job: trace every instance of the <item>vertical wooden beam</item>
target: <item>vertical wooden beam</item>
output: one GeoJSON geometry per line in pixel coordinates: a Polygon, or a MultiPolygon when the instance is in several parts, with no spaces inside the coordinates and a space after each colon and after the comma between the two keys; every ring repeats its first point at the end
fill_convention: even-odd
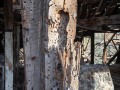
{"type": "Polygon", "coordinates": [[[13,90],[13,13],[12,8],[13,10],[12,5],[12,0],[4,0],[4,8],[5,12],[4,13],[5,27],[5,90],[13,90]]]}
{"type": "Polygon", "coordinates": [[[78,78],[79,74],[79,70],[80,62],[79,64],[80,58],[80,50],[79,52],[77,45],[80,49],[80,45],[79,45],[74,44],[74,41],[76,32],[76,28],[77,10],[77,0],[44,0],[44,13],[43,17],[44,23],[43,29],[46,29],[43,31],[44,33],[43,41],[44,43],[45,64],[45,90],[79,90],[79,82],[78,78]]]}
{"type": "Polygon", "coordinates": [[[22,0],[23,10],[22,14],[22,18],[23,24],[22,22],[23,28],[23,40],[25,60],[25,71],[26,83],[25,81],[26,90],[43,90],[41,89],[40,88],[40,83],[41,85],[40,78],[40,62],[41,58],[40,51],[41,43],[40,36],[41,36],[40,34],[42,22],[41,15],[42,17],[41,13],[42,9],[41,8],[41,4],[42,0],[22,0]]]}
{"type": "Polygon", "coordinates": [[[17,26],[18,25],[14,26],[14,29],[13,36],[14,34],[13,38],[14,36],[14,42],[13,40],[14,43],[13,44],[14,48],[13,46],[14,50],[14,54],[13,52],[14,56],[14,58],[13,56],[14,60],[13,64],[14,70],[14,82],[13,80],[14,83],[12,84],[17,85],[19,81],[18,82],[19,72],[19,68],[18,70],[19,64],[18,66],[19,61],[19,57],[20,45],[20,26],[19,25],[17,26]]]}
{"type": "Polygon", "coordinates": [[[106,33],[104,33],[104,43],[103,56],[103,64],[106,64],[107,62],[107,52],[106,39],[106,33]]]}
{"type": "MultiPolygon", "coordinates": [[[[117,57],[116,64],[120,64],[120,51],[117,55],[117,57]]],[[[120,44],[119,46],[119,51],[120,49],[120,44]]]]}
{"type": "Polygon", "coordinates": [[[18,66],[15,64],[18,64],[19,60],[19,56],[20,44],[20,26],[16,26],[18,25],[14,26],[14,32],[13,33],[14,37],[13,35],[14,39],[14,46],[13,44],[14,48],[14,66],[18,66]]]}
{"type": "Polygon", "coordinates": [[[108,60],[107,62],[107,47],[109,44],[113,39],[116,34],[117,33],[113,33],[113,35],[107,40],[109,34],[105,33],[104,34],[104,43],[103,56],[103,63],[106,64],[107,64],[108,60]],[[107,41],[107,42],[106,43],[106,41],[107,41]]]}
{"type": "Polygon", "coordinates": [[[95,47],[94,42],[94,32],[91,36],[91,64],[94,64],[94,45],[95,47]]]}

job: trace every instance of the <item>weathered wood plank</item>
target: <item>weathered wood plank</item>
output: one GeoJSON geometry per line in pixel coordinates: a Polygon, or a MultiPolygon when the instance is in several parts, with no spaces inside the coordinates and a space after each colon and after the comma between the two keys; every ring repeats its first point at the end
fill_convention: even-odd
{"type": "Polygon", "coordinates": [[[41,82],[40,81],[40,62],[41,58],[40,51],[41,42],[40,38],[41,34],[40,36],[42,22],[41,15],[42,17],[41,13],[42,9],[41,8],[41,0],[23,0],[22,2],[23,6],[23,10],[22,15],[23,19],[22,22],[23,20],[22,26],[23,24],[23,42],[24,46],[25,60],[25,71],[26,83],[25,81],[26,90],[41,90],[40,87],[41,82]]]}
{"type": "Polygon", "coordinates": [[[13,17],[12,8],[13,10],[12,5],[12,0],[4,0],[4,11],[5,9],[4,13],[5,25],[5,90],[13,90],[13,17]]]}

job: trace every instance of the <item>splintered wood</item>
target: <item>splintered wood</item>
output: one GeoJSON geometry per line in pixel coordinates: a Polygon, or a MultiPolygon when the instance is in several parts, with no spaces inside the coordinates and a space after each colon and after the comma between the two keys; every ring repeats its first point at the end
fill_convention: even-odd
{"type": "Polygon", "coordinates": [[[79,74],[80,62],[80,43],[78,43],[74,44],[74,42],[76,31],[76,26],[77,8],[77,0],[45,0],[44,11],[44,16],[43,14],[44,20],[44,25],[43,29],[45,29],[43,37],[45,56],[45,90],[78,90],[79,84],[78,78],[79,74]],[[48,6],[49,4],[49,8],[48,6]],[[47,16],[47,20],[46,18],[47,16]]]}
{"type": "Polygon", "coordinates": [[[75,36],[76,32],[76,28],[77,8],[77,0],[43,0],[45,1],[39,0],[23,0],[23,38],[24,42],[25,58],[25,67],[26,73],[25,71],[26,77],[26,89],[29,90],[70,90],[78,90],[79,86],[79,80],[78,80],[80,64],[80,50],[81,46],[79,42],[74,43],[75,36]],[[42,13],[44,14],[42,16],[41,12],[42,13]],[[42,31],[40,32],[41,29],[42,31]],[[42,25],[42,29],[41,28],[42,25]]]}

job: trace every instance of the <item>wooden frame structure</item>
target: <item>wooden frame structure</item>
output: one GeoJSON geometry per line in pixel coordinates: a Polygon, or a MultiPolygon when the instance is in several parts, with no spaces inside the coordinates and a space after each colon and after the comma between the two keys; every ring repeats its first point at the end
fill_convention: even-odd
{"type": "MultiPolygon", "coordinates": [[[[106,41],[106,33],[104,37],[104,41],[103,60],[104,64],[108,65],[116,58],[120,54],[119,49],[108,62],[105,57],[107,56],[106,52],[108,44],[111,42],[113,43],[116,49],[117,48],[114,43],[113,38],[117,32],[120,32],[120,8],[119,10],[120,4],[120,0],[22,0],[21,4],[22,8],[18,5],[13,5],[12,0],[4,0],[4,12],[0,8],[1,12],[0,13],[4,13],[4,20],[5,30],[4,29],[5,35],[5,90],[13,90],[14,82],[13,74],[14,68],[16,68],[15,64],[18,60],[20,45],[20,31],[18,30],[14,31],[14,27],[18,27],[22,26],[22,33],[25,64],[24,62],[25,74],[25,89],[28,90],[70,90],[79,90],[79,79],[78,79],[80,71],[81,48],[81,41],[84,36],[91,36],[91,64],[94,64],[94,48],[95,50],[94,43],[95,43],[94,38],[94,34],[99,32],[104,33],[112,32],[114,33],[111,38],[106,41]],[[13,12],[16,10],[22,12],[18,13],[23,16],[21,21],[17,22],[14,17],[21,18],[16,16],[15,17],[13,12]],[[78,42],[74,42],[77,37],[75,36],[80,36],[78,42]],[[17,50],[14,50],[16,46],[17,50]],[[81,32],[83,35],[82,37],[81,32]]],[[[0,21],[1,23],[1,18],[0,21]]]]}

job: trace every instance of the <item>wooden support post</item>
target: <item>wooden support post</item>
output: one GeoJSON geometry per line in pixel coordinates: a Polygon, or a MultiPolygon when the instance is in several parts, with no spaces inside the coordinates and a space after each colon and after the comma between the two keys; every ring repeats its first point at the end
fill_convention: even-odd
{"type": "Polygon", "coordinates": [[[44,13],[43,17],[44,21],[44,26],[43,26],[45,30],[42,32],[44,32],[43,36],[44,35],[43,39],[44,45],[45,63],[45,90],[79,90],[79,80],[78,80],[80,68],[80,62],[79,64],[80,58],[80,45],[75,45],[74,42],[76,31],[77,4],[77,0],[44,0],[44,13]],[[75,46],[79,46],[79,50],[78,47],[75,46]]]}
{"type": "Polygon", "coordinates": [[[22,18],[23,24],[22,22],[23,28],[23,43],[24,47],[25,63],[25,80],[26,80],[25,82],[26,90],[42,90],[44,89],[40,89],[41,82],[40,81],[40,64],[41,56],[40,52],[41,46],[41,39],[40,41],[41,33],[40,34],[42,22],[41,15],[42,17],[41,10],[42,12],[41,4],[42,0],[22,0],[23,9],[22,12],[22,18]]]}
{"type": "Polygon", "coordinates": [[[107,37],[107,33],[104,33],[104,43],[103,56],[103,62],[105,65],[108,61],[107,60],[107,47],[109,44],[113,39],[116,34],[115,32],[109,39],[107,43],[106,44],[107,39],[106,41],[107,37]]]}
{"type": "MultiPolygon", "coordinates": [[[[117,55],[117,57],[116,64],[120,64],[120,51],[117,55]]],[[[119,51],[120,49],[120,44],[119,46],[119,51]]]]}
{"type": "Polygon", "coordinates": [[[4,13],[5,27],[5,90],[13,90],[13,12],[12,8],[13,10],[12,5],[12,0],[4,0],[4,8],[5,12],[4,13]]]}
{"type": "Polygon", "coordinates": [[[91,36],[91,64],[94,64],[94,32],[91,36]]]}
{"type": "Polygon", "coordinates": [[[104,43],[103,56],[103,63],[106,64],[107,62],[107,52],[106,39],[106,33],[104,33],[104,43]]]}
{"type": "Polygon", "coordinates": [[[14,32],[13,33],[14,37],[13,35],[14,39],[14,45],[13,43],[14,49],[14,54],[13,52],[14,56],[13,58],[14,58],[13,68],[14,66],[14,81],[13,82],[15,83],[13,83],[16,87],[19,81],[18,79],[19,75],[19,67],[18,69],[19,65],[19,58],[20,44],[20,26],[16,26],[18,25],[14,26],[14,32]]]}
{"type": "Polygon", "coordinates": [[[16,67],[19,61],[19,57],[20,43],[20,26],[17,26],[17,24],[14,28],[14,33],[13,31],[14,37],[14,46],[13,44],[14,48],[14,67],[16,67]]]}

